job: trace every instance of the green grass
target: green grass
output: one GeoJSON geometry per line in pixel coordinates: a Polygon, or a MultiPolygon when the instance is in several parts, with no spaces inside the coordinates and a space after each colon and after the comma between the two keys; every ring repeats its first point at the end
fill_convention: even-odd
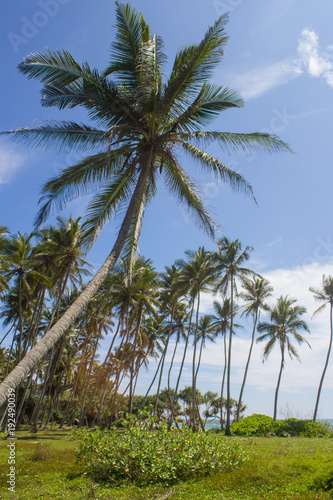
{"type": "Polygon", "coordinates": [[[71,439],[69,430],[39,432],[33,435],[27,432],[16,432],[16,483],[15,493],[7,491],[6,476],[9,470],[7,441],[0,441],[0,499],[31,500],[37,499],[48,500],[64,499],[73,500],[95,499],[114,500],[189,500],[193,499],[206,500],[305,500],[333,499],[333,492],[326,492],[321,489],[313,489],[315,484],[321,484],[320,479],[329,470],[333,471],[333,440],[316,438],[262,438],[232,437],[231,440],[241,444],[250,458],[244,465],[230,472],[222,472],[201,480],[179,483],[171,488],[154,487],[142,488],[127,486],[115,488],[94,484],[82,472],[75,463],[75,457],[79,442],[71,439]]]}

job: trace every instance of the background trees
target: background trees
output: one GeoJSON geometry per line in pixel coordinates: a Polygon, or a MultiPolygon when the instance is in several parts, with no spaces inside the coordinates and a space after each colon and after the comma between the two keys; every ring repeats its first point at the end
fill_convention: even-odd
{"type": "Polygon", "coordinates": [[[330,336],[326,359],[323,370],[318,389],[313,418],[314,422],[316,420],[321,393],[322,387],[330,357],[331,350],[332,346],[333,332],[332,318],[333,300],[333,278],[330,276],[327,277],[323,276],[322,279],[322,288],[319,290],[310,287],[310,290],[314,295],[315,300],[323,302],[321,306],[313,313],[316,314],[324,308],[328,303],[330,306],[330,336]]]}

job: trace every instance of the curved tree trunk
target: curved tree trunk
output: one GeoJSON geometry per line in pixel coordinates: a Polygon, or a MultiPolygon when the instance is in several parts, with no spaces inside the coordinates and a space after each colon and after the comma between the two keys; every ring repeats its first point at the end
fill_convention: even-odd
{"type": "Polygon", "coordinates": [[[236,421],[238,422],[239,420],[239,416],[242,397],[246,381],[249,366],[253,347],[256,328],[258,317],[258,310],[256,310],[256,312],[253,329],[252,334],[251,342],[248,355],[246,366],[245,368],[243,380],[241,388],[238,402],[237,409],[236,421]]]}
{"type": "Polygon", "coordinates": [[[140,175],[114,246],[111,252],[102,266],[95,276],[80,295],[59,320],[40,341],[20,362],[6,378],[0,386],[0,407],[4,404],[7,399],[9,389],[16,389],[38,363],[56,344],[65,334],[74,321],[90,302],[114,266],[123,248],[134,217],[141,202],[147,177],[149,172],[150,162],[150,158],[145,167],[141,170],[140,175]]]}
{"type": "Polygon", "coordinates": [[[284,347],[285,346],[281,345],[281,363],[280,368],[277,385],[276,388],[274,402],[274,407],[273,420],[276,420],[277,414],[277,409],[278,395],[281,379],[283,369],[284,365],[284,347]]]}
{"type": "Polygon", "coordinates": [[[325,366],[324,367],[319,386],[317,396],[314,412],[313,419],[313,421],[316,421],[319,403],[322,387],[325,375],[329,361],[332,345],[333,330],[332,319],[332,315],[333,303],[331,303],[330,314],[330,337],[329,346],[326,358],[325,366]]]}

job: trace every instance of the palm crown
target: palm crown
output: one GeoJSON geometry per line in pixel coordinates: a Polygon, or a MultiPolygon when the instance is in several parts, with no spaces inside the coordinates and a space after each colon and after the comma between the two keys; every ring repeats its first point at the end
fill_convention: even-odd
{"type": "Polygon", "coordinates": [[[252,193],[252,188],[243,177],[200,148],[214,141],[219,143],[224,152],[263,150],[271,152],[291,149],[274,136],[259,133],[247,134],[201,131],[223,110],[242,106],[243,102],[237,92],[208,82],[223,56],[223,49],[228,38],[223,31],[228,17],[223,15],[209,29],[200,43],[186,46],[177,53],[168,81],[162,76],[166,59],[161,38],[151,32],[141,15],[128,4],[117,3],[116,36],[111,48],[111,60],[104,73],[92,68],[86,62],[80,65],[67,51],[40,52],[29,54],[19,66],[20,72],[43,83],[41,104],[46,107],[73,108],[80,106],[87,110],[89,118],[97,124],[97,128],[72,121],[44,122],[38,126],[12,131],[15,138],[31,145],[58,149],[79,148],[90,154],[85,159],[65,170],[45,184],[42,193],[42,205],[36,219],[38,225],[47,218],[53,205],[58,210],[77,195],[97,191],[88,208],[85,229],[91,243],[105,223],[115,212],[128,203],[143,168],[147,168],[146,184],[132,224],[128,241],[132,244],[140,227],[144,208],[155,195],[157,178],[160,174],[169,191],[189,208],[208,235],[213,236],[214,224],[199,195],[194,182],[181,166],[179,153],[185,152],[206,170],[214,173],[217,178],[227,182],[234,188],[252,193]]]}

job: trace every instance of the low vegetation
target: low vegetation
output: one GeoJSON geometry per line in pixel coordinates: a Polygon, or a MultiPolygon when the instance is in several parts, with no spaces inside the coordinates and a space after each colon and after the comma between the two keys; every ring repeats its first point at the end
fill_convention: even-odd
{"type": "Polygon", "coordinates": [[[208,432],[193,433],[186,425],[181,429],[173,429],[169,432],[166,420],[154,432],[150,430],[157,419],[148,418],[147,420],[138,422],[134,416],[128,414],[123,423],[126,432],[118,432],[114,430],[104,433],[100,429],[90,430],[79,430],[79,435],[84,440],[78,455],[78,460],[82,465],[86,474],[95,481],[102,481],[112,484],[118,484],[131,482],[139,485],[160,484],[169,485],[177,482],[209,475],[214,472],[225,470],[232,470],[246,459],[245,453],[237,443],[227,442],[226,438],[217,437],[208,432]]]}
{"type": "MultiPolygon", "coordinates": [[[[29,500],[36,500],[40,498],[44,500],[87,500],[91,499],[110,500],[160,500],[164,499],[185,500],[196,498],[203,500],[287,500],[332,500],[333,490],[333,461],[332,454],[333,442],[331,438],[273,437],[256,437],[234,436],[226,439],[229,446],[241,447],[248,459],[238,466],[217,471],[209,475],[181,481],[171,485],[140,485],[127,481],[117,486],[98,481],[89,476],[84,464],[75,461],[80,445],[84,445],[80,435],[66,430],[40,431],[37,437],[28,432],[18,431],[16,445],[17,469],[15,494],[8,492],[6,482],[8,449],[6,440],[0,441],[0,487],[2,499],[29,500]]],[[[219,434],[210,436],[213,444],[225,443],[226,438],[219,434]]],[[[119,439],[126,435],[126,431],[117,431],[119,439]]],[[[156,456],[160,450],[156,449],[156,456]]]]}

